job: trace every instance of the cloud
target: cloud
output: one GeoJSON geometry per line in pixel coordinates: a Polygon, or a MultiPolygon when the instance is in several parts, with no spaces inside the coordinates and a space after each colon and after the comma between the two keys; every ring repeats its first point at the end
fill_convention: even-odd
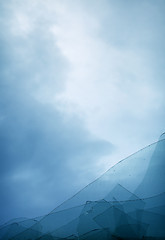
{"type": "Polygon", "coordinates": [[[51,17],[44,20],[44,24],[39,24],[42,20],[41,16],[36,16],[37,10],[36,6],[32,10],[28,4],[27,9],[23,3],[19,6],[13,2],[10,6],[6,2],[2,9],[4,15],[1,21],[1,29],[3,29],[3,34],[0,39],[2,52],[1,63],[1,86],[0,91],[1,99],[0,103],[1,107],[0,116],[0,150],[1,154],[0,169],[0,182],[1,196],[0,205],[2,222],[13,217],[30,217],[45,214],[90,181],[102,171],[99,164],[103,161],[103,157],[111,153],[113,148],[111,143],[93,135],[87,130],[82,120],[75,116],[69,118],[64,114],[59,112],[54,101],[56,94],[64,89],[66,72],[68,71],[67,63],[56,45],[47,25],[51,17]]]}
{"type": "MultiPolygon", "coordinates": [[[[86,0],[82,2],[74,5],[66,2],[62,12],[57,13],[57,25],[51,28],[58,47],[70,64],[70,71],[68,71],[66,86],[65,90],[57,95],[57,101],[61,110],[69,114],[76,113],[84,119],[89,130],[98,136],[108,140],[112,139],[116,146],[118,146],[123,155],[127,156],[147,144],[156,140],[164,129],[164,96],[163,69],[161,64],[157,69],[160,57],[157,50],[161,51],[164,47],[163,39],[165,34],[163,26],[164,20],[163,10],[165,6],[163,2],[158,5],[153,2],[144,1],[143,3],[131,2],[124,4],[120,1],[106,1],[89,4],[86,0]]],[[[160,62],[165,61],[162,56],[160,62]]]]}

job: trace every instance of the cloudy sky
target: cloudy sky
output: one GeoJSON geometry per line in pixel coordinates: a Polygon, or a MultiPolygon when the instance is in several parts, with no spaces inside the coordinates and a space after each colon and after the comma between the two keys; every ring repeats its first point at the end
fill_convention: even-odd
{"type": "Polygon", "coordinates": [[[14,217],[33,217],[47,213],[120,160],[147,145],[157,140],[161,133],[165,131],[165,67],[165,40],[165,0],[159,0],[60,0],[9,0],[1,1],[0,14],[0,26],[1,30],[0,43],[1,54],[0,61],[0,210],[0,224],[14,217]]]}

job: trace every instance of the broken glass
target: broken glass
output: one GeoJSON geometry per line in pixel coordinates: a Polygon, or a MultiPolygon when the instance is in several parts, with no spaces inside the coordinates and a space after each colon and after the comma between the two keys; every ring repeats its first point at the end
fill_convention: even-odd
{"type": "Polygon", "coordinates": [[[23,240],[38,240],[44,240],[48,239],[52,240],[67,239],[95,240],[100,239],[106,240],[111,239],[165,239],[165,140],[163,135],[158,142],[154,143],[123,160],[111,168],[104,174],[79,192],[46,215],[35,219],[18,219],[1,226],[0,231],[0,239],[5,240],[23,240]]]}

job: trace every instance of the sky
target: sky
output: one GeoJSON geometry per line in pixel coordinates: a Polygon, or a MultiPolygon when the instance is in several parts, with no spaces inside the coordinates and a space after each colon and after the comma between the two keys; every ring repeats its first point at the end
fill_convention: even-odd
{"type": "Polygon", "coordinates": [[[165,54],[165,27],[165,0],[125,0],[35,0],[7,0],[1,1],[0,16],[0,48],[1,52],[0,61],[0,210],[0,224],[17,217],[33,217],[45,214],[99,176],[120,160],[148,145],[158,140],[160,135],[165,131],[164,121],[165,117],[165,54]]]}

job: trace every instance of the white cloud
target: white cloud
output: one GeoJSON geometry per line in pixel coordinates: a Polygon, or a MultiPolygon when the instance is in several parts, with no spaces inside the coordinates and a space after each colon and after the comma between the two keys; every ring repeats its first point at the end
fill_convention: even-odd
{"type": "MultiPolygon", "coordinates": [[[[111,141],[117,145],[124,156],[135,151],[154,140],[160,133],[159,127],[155,126],[154,116],[162,103],[162,95],[156,81],[152,78],[153,70],[151,67],[150,54],[145,51],[140,51],[136,43],[133,49],[131,44],[125,47],[114,45],[110,38],[108,44],[102,36],[99,36],[100,29],[105,27],[101,25],[101,20],[97,14],[93,11],[86,11],[84,6],[77,4],[73,5],[65,2],[62,12],[57,12],[57,23],[49,30],[53,33],[55,41],[61,52],[69,62],[70,66],[70,70],[67,74],[67,80],[65,90],[56,97],[56,100],[59,105],[59,109],[69,114],[78,114],[83,118],[91,132],[96,135],[107,140],[111,141]],[[154,132],[152,136],[148,137],[150,131],[154,132]],[[148,124],[149,121],[153,122],[148,124]]],[[[115,30],[107,29],[112,35],[115,30]]]]}
{"type": "MultiPolygon", "coordinates": [[[[65,68],[65,84],[63,89],[61,89],[57,95],[56,86],[57,86],[56,73],[51,69],[54,78],[49,85],[47,80],[38,83],[33,94],[36,99],[42,103],[48,103],[61,111],[68,116],[74,114],[78,115],[85,121],[86,125],[91,132],[99,137],[110,141],[118,146],[120,152],[123,157],[137,150],[147,144],[155,140],[161,132],[163,127],[159,127],[160,120],[156,116],[162,111],[164,98],[158,83],[153,77],[155,74],[150,52],[144,48],[143,43],[150,40],[154,36],[144,15],[144,8],[138,22],[138,17],[139,9],[133,9],[133,13],[136,21],[128,26],[130,20],[132,15],[126,16],[127,11],[119,9],[112,3],[105,1],[103,4],[97,0],[96,9],[86,1],[51,1],[45,2],[41,0],[35,3],[29,2],[26,7],[22,3],[15,11],[12,20],[12,31],[17,35],[27,37],[31,32],[41,30],[42,29],[41,33],[45,36],[47,44],[53,40],[55,44],[49,46],[53,54],[56,55],[56,47],[68,62],[69,68],[65,68]],[[123,45],[119,43],[115,44],[116,40],[120,42],[127,40],[127,44],[123,45]],[[140,23],[141,18],[147,29],[140,23]],[[106,19],[109,25],[104,25],[106,19]],[[142,49],[139,43],[143,45],[142,49]]],[[[54,67],[57,61],[51,57],[51,65],[54,60],[54,67]]],[[[23,48],[22,54],[29,49],[23,48]]],[[[154,7],[147,5],[154,12],[154,7]]],[[[37,75],[33,80],[38,81],[37,75]]],[[[21,47],[17,52],[21,51],[21,47]]]]}

